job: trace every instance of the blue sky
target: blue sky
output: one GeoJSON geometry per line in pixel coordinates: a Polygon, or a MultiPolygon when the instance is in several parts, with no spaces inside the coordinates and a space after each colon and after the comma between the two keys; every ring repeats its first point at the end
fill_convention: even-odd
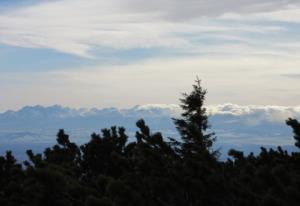
{"type": "Polygon", "coordinates": [[[299,105],[300,73],[300,2],[293,0],[185,0],[154,0],[150,1],[132,0],[113,0],[109,1],[95,0],[42,0],[2,0],[0,4],[0,111],[19,108],[25,105],[45,105],[60,104],[73,107],[129,107],[137,104],[170,103],[177,103],[181,92],[188,91],[197,74],[209,92],[207,98],[208,104],[222,104],[228,102],[244,105],[254,104],[261,105],[299,105]]]}

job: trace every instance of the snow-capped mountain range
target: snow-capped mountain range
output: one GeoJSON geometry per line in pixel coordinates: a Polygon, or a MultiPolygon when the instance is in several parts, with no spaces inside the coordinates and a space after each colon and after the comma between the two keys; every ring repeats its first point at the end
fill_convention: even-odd
{"type": "MultiPolygon", "coordinates": [[[[23,151],[25,147],[30,148],[35,147],[40,150],[45,146],[49,146],[55,142],[55,135],[58,129],[63,128],[69,133],[73,141],[80,143],[88,142],[89,136],[93,131],[99,133],[101,129],[116,125],[125,127],[130,137],[134,139],[134,133],[136,130],[135,123],[138,119],[143,118],[153,131],[160,131],[166,136],[170,136],[178,138],[178,134],[172,122],[172,118],[176,118],[180,117],[181,110],[179,106],[174,104],[169,105],[157,104],[147,105],[135,106],[131,108],[120,109],[116,108],[106,108],[100,109],[94,108],[88,109],[84,108],[80,109],[75,109],[56,105],[47,107],[41,106],[27,106],[17,111],[7,111],[0,114],[0,152],[9,149],[16,150],[16,152],[23,151]],[[15,148],[24,148],[19,150],[15,148]]],[[[210,117],[211,130],[215,132],[218,139],[216,143],[217,147],[226,148],[235,147],[247,150],[262,145],[273,146],[280,145],[284,145],[292,148],[293,143],[292,132],[290,128],[285,125],[285,120],[290,117],[296,118],[300,119],[300,106],[291,107],[275,106],[259,106],[253,105],[247,106],[243,106],[227,103],[227,104],[207,106],[207,112],[210,117]]]]}

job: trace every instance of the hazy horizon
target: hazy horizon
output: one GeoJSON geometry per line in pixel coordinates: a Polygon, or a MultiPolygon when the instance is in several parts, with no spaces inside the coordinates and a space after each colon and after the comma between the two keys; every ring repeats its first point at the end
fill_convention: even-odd
{"type": "MultiPolygon", "coordinates": [[[[37,151],[41,151],[45,148],[55,143],[55,137],[58,130],[62,127],[70,136],[71,140],[79,144],[87,142],[90,138],[90,135],[95,132],[98,133],[104,128],[109,128],[114,125],[119,126],[124,126],[131,142],[133,140],[137,129],[135,124],[137,120],[143,118],[150,127],[153,132],[158,131],[162,133],[164,137],[179,138],[179,134],[176,129],[171,118],[179,118],[182,111],[178,105],[145,105],[137,106],[125,109],[113,108],[95,109],[76,109],[63,107],[56,105],[50,107],[34,106],[32,107],[28,106],[14,112],[12,111],[0,113],[0,154],[10,149],[16,154],[19,159],[24,159],[26,149],[32,147],[37,151]]],[[[216,148],[222,148],[223,159],[226,157],[227,150],[231,148],[240,149],[246,152],[258,152],[261,146],[272,147],[274,148],[279,145],[283,146],[290,152],[295,150],[291,129],[284,122],[290,117],[300,119],[300,106],[296,107],[260,106],[243,106],[232,104],[222,104],[224,105],[207,106],[207,112],[212,131],[216,133],[217,139],[215,143],[216,148]]]]}

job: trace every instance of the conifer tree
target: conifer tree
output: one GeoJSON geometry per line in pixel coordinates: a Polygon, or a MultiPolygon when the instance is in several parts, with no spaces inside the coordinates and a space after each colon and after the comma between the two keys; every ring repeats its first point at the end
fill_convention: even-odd
{"type": "Polygon", "coordinates": [[[216,154],[216,152],[212,152],[211,149],[212,145],[215,140],[214,133],[206,133],[207,129],[209,129],[208,118],[204,104],[205,100],[206,90],[202,88],[201,83],[201,79],[197,78],[193,87],[193,91],[188,94],[184,92],[182,100],[180,98],[181,104],[181,108],[183,109],[182,118],[180,119],[173,119],[177,129],[179,132],[183,140],[182,151],[184,155],[193,154],[201,154],[207,153],[216,154]]]}

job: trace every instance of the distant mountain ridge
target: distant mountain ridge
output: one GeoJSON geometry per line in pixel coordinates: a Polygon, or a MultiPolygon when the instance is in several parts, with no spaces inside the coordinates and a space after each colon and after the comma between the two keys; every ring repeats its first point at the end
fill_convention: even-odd
{"type": "MultiPolygon", "coordinates": [[[[118,113],[124,115],[130,115],[139,113],[151,115],[180,115],[181,110],[179,105],[173,104],[150,104],[146,105],[137,105],[131,108],[118,109],[114,107],[98,109],[99,108],[82,108],[76,109],[68,107],[64,107],[59,105],[47,106],[35,105],[37,106],[26,106],[17,111],[9,110],[0,114],[0,117],[10,116],[39,117],[58,117],[65,118],[63,117],[86,116],[92,116],[105,114],[109,113],[118,113]]],[[[286,116],[300,116],[300,106],[268,106],[253,105],[243,106],[239,105],[230,103],[215,105],[211,105],[207,106],[207,112],[211,115],[215,115],[226,114],[239,116],[240,115],[250,115],[255,113],[260,112],[271,120],[273,116],[275,118],[281,117],[286,118],[286,116]]]]}
{"type": "MultiPolygon", "coordinates": [[[[164,136],[168,136],[178,138],[178,134],[172,121],[172,118],[180,116],[181,110],[179,106],[174,104],[153,104],[149,105],[138,105],[131,108],[105,108],[101,109],[93,108],[88,109],[84,108],[77,109],[55,105],[46,107],[44,106],[27,106],[17,111],[7,111],[0,114],[0,152],[13,147],[29,145],[36,144],[38,148],[41,145],[52,145],[55,141],[55,136],[58,129],[63,128],[71,135],[71,139],[78,143],[84,143],[89,139],[89,135],[93,132],[100,133],[101,129],[116,125],[125,127],[130,138],[133,138],[136,130],[135,122],[139,119],[143,118],[150,127],[152,131],[158,131],[162,132],[164,136]]],[[[220,105],[211,105],[207,106],[207,113],[210,115],[209,120],[212,127],[211,130],[215,132],[217,136],[216,146],[224,148],[236,147],[243,149],[254,146],[258,148],[261,145],[267,145],[271,146],[282,145],[293,146],[293,141],[291,129],[285,125],[285,120],[290,117],[300,119],[300,106],[291,107],[275,106],[255,106],[257,105],[244,106],[228,103],[220,105]]]]}
{"type": "Polygon", "coordinates": [[[126,116],[130,116],[138,113],[142,113],[146,115],[156,115],[171,114],[171,112],[177,110],[178,112],[181,108],[173,106],[167,107],[167,105],[164,107],[155,106],[155,105],[150,106],[146,105],[142,106],[135,106],[129,109],[107,108],[99,109],[95,108],[87,109],[85,108],[75,109],[58,105],[48,106],[48,107],[37,105],[35,106],[26,106],[19,110],[15,111],[10,110],[2,113],[0,113],[0,118],[8,118],[12,117],[19,118],[25,117],[26,118],[45,118],[49,117],[64,118],[80,116],[81,117],[104,115],[117,113],[126,116]]]}

